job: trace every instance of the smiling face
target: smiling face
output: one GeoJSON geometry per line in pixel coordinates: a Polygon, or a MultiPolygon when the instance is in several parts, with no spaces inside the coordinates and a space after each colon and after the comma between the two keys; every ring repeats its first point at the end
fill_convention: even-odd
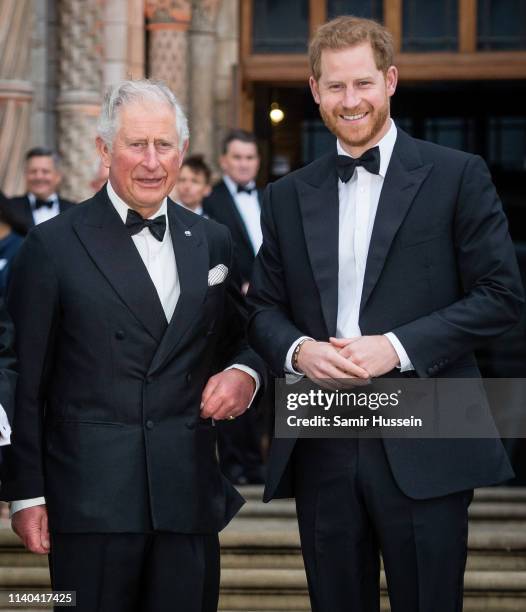
{"type": "Polygon", "coordinates": [[[325,124],[337,137],[346,151],[355,158],[376,144],[389,131],[390,98],[395,92],[397,81],[397,68],[390,66],[385,74],[376,67],[373,51],[369,43],[364,43],[359,45],[338,50],[324,49],[321,56],[321,73],[318,81],[311,77],[309,82],[313,96],[320,109],[320,113],[325,124]]]}
{"type": "Polygon", "coordinates": [[[52,156],[45,155],[32,157],[27,160],[25,170],[27,191],[32,193],[39,199],[46,200],[56,191],[61,180],[61,175],[56,166],[52,156]]]}
{"type": "Polygon", "coordinates": [[[179,151],[174,110],[168,105],[160,102],[145,101],[131,103],[121,108],[119,119],[119,128],[110,149],[102,139],[97,138],[97,146],[103,162],[109,169],[109,179],[115,191],[124,202],[145,217],[153,215],[159,208],[163,200],[171,191],[176,181],[187,144],[186,142],[183,151],[179,151]]]}

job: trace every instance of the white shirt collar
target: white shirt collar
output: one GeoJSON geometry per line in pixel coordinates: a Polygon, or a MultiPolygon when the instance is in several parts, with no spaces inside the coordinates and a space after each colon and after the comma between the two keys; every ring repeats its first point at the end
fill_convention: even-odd
{"type": "MultiPolygon", "coordinates": [[[[394,121],[390,118],[390,127],[388,131],[375,146],[378,146],[380,150],[380,167],[379,174],[383,179],[385,177],[396,140],[397,134],[397,129],[394,121]]],[[[352,157],[343,148],[339,140],[337,140],[337,153],[340,155],[346,155],[352,157]]]]}
{"type": "MultiPolygon", "coordinates": [[[[31,192],[28,192],[28,196],[29,202],[31,207],[34,208],[37,199],[36,195],[31,192]]],[[[52,204],[57,204],[58,200],[58,196],[56,192],[54,192],[45,200],[47,201],[51,201],[54,203],[52,204]]]]}
{"type": "MultiPolygon", "coordinates": [[[[238,184],[234,181],[227,175],[223,175],[223,180],[231,194],[233,196],[237,195],[238,184]]],[[[254,179],[246,184],[247,189],[256,189],[256,184],[254,179]]]]}
{"type": "MultiPolygon", "coordinates": [[[[127,218],[128,210],[131,209],[117,194],[113,188],[110,181],[108,179],[107,184],[107,192],[111,202],[119,215],[124,224],[127,218]]],[[[152,217],[153,218],[167,213],[167,198],[165,197],[159,209],[152,217]]],[[[168,223],[167,226],[168,229],[168,223]]]]}

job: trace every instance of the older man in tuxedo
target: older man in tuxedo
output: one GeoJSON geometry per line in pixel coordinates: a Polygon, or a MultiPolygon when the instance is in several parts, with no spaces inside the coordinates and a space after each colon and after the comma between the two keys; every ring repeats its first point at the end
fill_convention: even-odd
{"type": "MultiPolygon", "coordinates": [[[[398,84],[391,36],[379,23],[343,16],[321,27],[310,44],[311,88],[325,124],[338,137],[334,151],[268,187],[262,210],[263,244],[255,265],[249,297],[251,308],[249,339],[275,372],[318,380],[388,376],[470,378],[480,376],[473,351],[485,341],[511,328],[519,318],[523,304],[522,287],[504,213],[482,158],[411,138],[390,119],[390,99],[398,84]]],[[[316,612],[379,611],[379,548],[383,558],[392,612],[459,612],[462,608],[462,588],[467,549],[467,512],[474,487],[499,483],[513,475],[499,439],[372,439],[358,436],[352,439],[276,439],[272,447],[265,499],[295,495],[312,608],[316,612]]],[[[471,410],[473,419],[483,408],[458,402],[459,415],[471,410]]]]}
{"type": "Polygon", "coordinates": [[[74,203],[59,196],[57,192],[63,175],[60,170],[60,159],[57,153],[45,147],[36,147],[26,152],[25,167],[27,194],[11,198],[8,203],[9,215],[12,221],[12,227],[18,233],[25,236],[32,227],[44,221],[48,220],[70,208],[74,203]]]}
{"type": "Polygon", "coordinates": [[[217,609],[219,574],[218,534],[244,502],[219,470],[215,453],[215,421],[236,418],[249,407],[260,384],[260,361],[244,344],[244,313],[242,297],[230,280],[232,245],[226,228],[186,211],[167,198],[176,180],[188,142],[187,120],[168,87],[151,81],[126,81],[111,89],[105,99],[99,123],[98,150],[109,171],[108,184],[91,199],[30,232],[15,264],[8,304],[16,325],[20,372],[11,451],[7,454],[2,497],[12,501],[13,526],[31,552],[49,553],[53,589],[76,591],[78,611],[106,610],[113,612],[180,610],[187,612],[211,612],[217,609]]]}

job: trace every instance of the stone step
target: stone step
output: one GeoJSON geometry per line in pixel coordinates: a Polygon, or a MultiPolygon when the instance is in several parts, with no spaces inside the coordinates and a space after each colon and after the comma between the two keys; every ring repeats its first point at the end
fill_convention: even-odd
{"type": "MultiPolygon", "coordinates": [[[[310,610],[304,573],[300,570],[278,571],[270,569],[266,570],[224,570],[222,574],[222,586],[220,604],[220,609],[236,610],[273,611],[281,609],[294,610],[310,610]]],[[[465,581],[465,612],[524,612],[526,604],[526,572],[474,572],[466,572],[465,581]]],[[[384,593],[382,610],[389,610],[385,590],[385,578],[382,573],[381,579],[382,589],[384,593]]]]}
{"type": "MultiPolygon", "coordinates": [[[[252,519],[235,519],[220,535],[224,567],[243,567],[248,564],[252,567],[271,567],[278,564],[282,567],[298,567],[301,563],[299,535],[296,520],[284,521],[259,521],[252,519]]],[[[526,531],[495,523],[470,524],[468,544],[469,550],[468,563],[475,569],[494,569],[497,564],[502,562],[506,567],[501,568],[521,570],[526,567],[526,531]]],[[[36,567],[46,567],[48,558],[44,555],[34,555],[24,550],[18,537],[8,528],[0,528],[0,567],[14,568],[27,566],[36,567]]]]}
{"type": "MultiPolygon", "coordinates": [[[[276,611],[283,607],[287,610],[309,610],[305,575],[303,570],[297,569],[280,570],[274,569],[244,569],[226,569],[222,571],[220,610],[233,610],[276,611]]],[[[497,572],[467,571],[465,577],[465,610],[482,610],[500,612],[526,610],[526,572],[497,572]]],[[[24,568],[23,576],[19,571],[5,571],[11,568],[4,568],[0,574],[0,609],[20,609],[14,604],[9,605],[8,594],[11,588],[19,590],[44,589],[48,587],[48,573],[42,568],[24,568]]],[[[382,572],[381,579],[382,592],[385,591],[385,578],[382,572]]],[[[39,606],[43,609],[50,609],[45,606],[39,606]]]]}

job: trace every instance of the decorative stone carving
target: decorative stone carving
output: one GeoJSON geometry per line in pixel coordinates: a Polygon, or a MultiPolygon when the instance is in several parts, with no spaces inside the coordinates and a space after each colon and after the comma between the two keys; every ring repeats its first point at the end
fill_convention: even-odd
{"type": "Polygon", "coordinates": [[[58,135],[59,151],[63,160],[63,171],[64,177],[61,190],[64,197],[79,201],[93,194],[90,185],[97,159],[95,144],[97,118],[100,111],[103,60],[102,45],[102,2],[98,0],[59,0],[59,95],[57,103],[58,117],[58,135]]]}
{"type": "Polygon", "coordinates": [[[214,89],[216,70],[216,23],[220,0],[192,0],[192,17],[189,35],[189,64],[191,68],[189,78],[189,104],[190,142],[191,151],[203,153],[213,162],[214,142],[214,105],[215,93],[214,89]]]}
{"type": "Polygon", "coordinates": [[[33,91],[30,79],[30,60],[32,20],[32,0],[1,0],[0,5],[0,152],[0,188],[9,195],[22,192],[25,188],[23,174],[24,157],[28,144],[29,124],[33,91]]]}
{"type": "Polygon", "coordinates": [[[174,92],[182,106],[186,108],[188,97],[187,68],[188,61],[187,44],[187,32],[190,21],[190,2],[186,0],[154,0],[146,2],[147,28],[150,32],[148,53],[150,77],[163,80],[174,92]]]}

